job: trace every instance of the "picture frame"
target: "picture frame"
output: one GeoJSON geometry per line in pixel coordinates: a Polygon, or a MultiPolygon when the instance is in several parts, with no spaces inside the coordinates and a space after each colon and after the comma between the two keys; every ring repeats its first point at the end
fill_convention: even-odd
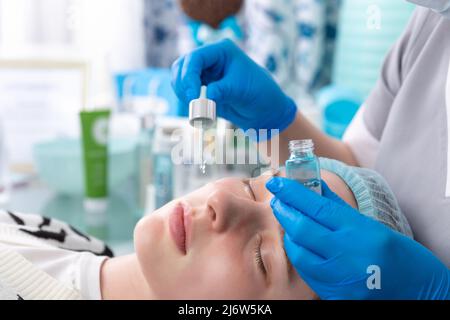
{"type": "Polygon", "coordinates": [[[30,173],[34,171],[32,151],[34,144],[63,136],[75,136],[79,134],[78,113],[87,105],[88,80],[89,70],[87,62],[78,60],[0,59],[0,118],[3,124],[4,138],[8,160],[8,167],[11,172],[30,173]]]}

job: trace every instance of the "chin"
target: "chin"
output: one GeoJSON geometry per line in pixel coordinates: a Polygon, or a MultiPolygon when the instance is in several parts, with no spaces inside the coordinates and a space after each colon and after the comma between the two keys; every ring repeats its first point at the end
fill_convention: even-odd
{"type": "Polygon", "coordinates": [[[174,276],[177,272],[176,267],[181,262],[177,260],[177,255],[168,231],[167,222],[168,215],[166,213],[170,210],[165,210],[164,207],[141,219],[136,226],[134,232],[134,243],[136,255],[138,259],[141,270],[147,282],[155,295],[161,299],[166,297],[168,293],[167,290],[172,287],[172,283],[176,277],[174,276]]]}
{"type": "Polygon", "coordinates": [[[165,222],[163,217],[154,213],[141,219],[136,226],[134,232],[134,243],[135,251],[144,274],[147,278],[147,272],[150,268],[144,266],[150,266],[153,268],[157,267],[162,261],[163,257],[164,245],[166,241],[165,236],[165,222]]]}

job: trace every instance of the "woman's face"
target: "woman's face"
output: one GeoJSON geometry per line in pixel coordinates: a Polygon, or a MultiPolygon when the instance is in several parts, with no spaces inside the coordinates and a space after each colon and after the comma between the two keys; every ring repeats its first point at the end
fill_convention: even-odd
{"type": "Polygon", "coordinates": [[[135,230],[135,246],[141,269],[152,292],[158,299],[314,299],[314,294],[301,279],[287,260],[283,246],[283,231],[273,215],[270,205],[271,195],[265,188],[265,184],[271,175],[248,180],[233,178],[225,179],[209,184],[182,198],[170,203],[142,219],[135,230]]]}

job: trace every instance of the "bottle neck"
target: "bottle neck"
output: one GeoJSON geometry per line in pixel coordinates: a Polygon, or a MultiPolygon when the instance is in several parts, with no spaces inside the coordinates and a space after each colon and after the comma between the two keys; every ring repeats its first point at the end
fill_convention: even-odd
{"type": "Polygon", "coordinates": [[[290,142],[289,147],[291,155],[291,159],[294,158],[310,158],[315,157],[314,152],[314,145],[312,141],[313,140],[296,140],[290,142]]]}

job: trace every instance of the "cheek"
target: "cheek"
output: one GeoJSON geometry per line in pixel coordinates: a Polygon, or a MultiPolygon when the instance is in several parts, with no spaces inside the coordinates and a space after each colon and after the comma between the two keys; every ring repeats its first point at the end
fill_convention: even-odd
{"type": "Polygon", "coordinates": [[[167,267],[174,263],[175,255],[174,251],[171,249],[169,241],[165,231],[165,225],[163,217],[155,214],[141,220],[135,228],[134,241],[136,254],[143,274],[149,284],[157,283],[158,279],[162,278],[160,275],[167,271],[167,267]]]}
{"type": "Polygon", "coordinates": [[[243,249],[238,240],[228,233],[227,235],[217,236],[201,245],[189,256],[183,269],[176,275],[177,279],[177,296],[174,298],[189,299],[255,299],[260,298],[261,288],[258,284],[258,279],[255,278],[255,274],[249,267],[249,261],[245,261],[245,257],[250,258],[248,255],[243,255],[243,249]]]}
{"type": "Polygon", "coordinates": [[[289,295],[288,299],[301,300],[318,300],[318,297],[310,287],[298,276],[292,281],[291,287],[287,290],[285,291],[290,294],[289,295]]]}
{"type": "Polygon", "coordinates": [[[146,264],[150,262],[151,257],[151,253],[155,251],[155,244],[159,242],[157,241],[162,239],[163,229],[163,222],[159,217],[155,215],[146,217],[139,221],[134,231],[134,242],[136,253],[138,257],[142,264],[146,264]]]}

